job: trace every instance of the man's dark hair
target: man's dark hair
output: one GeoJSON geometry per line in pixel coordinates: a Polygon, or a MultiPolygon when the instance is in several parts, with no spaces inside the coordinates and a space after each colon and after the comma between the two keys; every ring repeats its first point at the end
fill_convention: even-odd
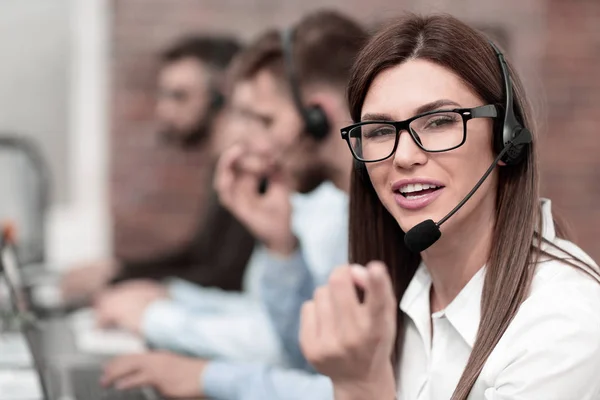
{"type": "MultiPolygon", "coordinates": [[[[321,10],[308,15],[301,20],[293,29],[293,57],[296,74],[300,86],[312,84],[326,84],[344,89],[349,79],[351,67],[357,54],[369,36],[361,25],[349,18],[335,11],[321,10]]],[[[277,78],[285,79],[285,68],[281,34],[276,30],[271,30],[266,32],[242,52],[235,62],[232,73],[232,79],[237,80],[251,79],[259,72],[266,69],[274,74],[277,78]]]]}
{"type": "MultiPolygon", "coordinates": [[[[223,92],[222,77],[234,57],[241,49],[241,45],[233,38],[221,36],[188,36],[180,39],[161,54],[160,59],[162,67],[186,59],[194,59],[208,67],[210,78],[210,102],[206,114],[193,132],[182,139],[178,137],[175,141],[187,148],[194,147],[202,143],[205,138],[209,136],[213,121],[216,115],[222,108],[225,102],[223,92]]],[[[175,140],[172,136],[165,134],[165,139],[169,141],[175,140]]]]}
{"type": "Polygon", "coordinates": [[[161,54],[160,58],[163,64],[169,64],[187,58],[194,58],[214,69],[218,71],[222,71],[226,69],[233,58],[241,49],[239,42],[233,38],[221,36],[187,36],[179,40],[173,45],[161,54]]]}

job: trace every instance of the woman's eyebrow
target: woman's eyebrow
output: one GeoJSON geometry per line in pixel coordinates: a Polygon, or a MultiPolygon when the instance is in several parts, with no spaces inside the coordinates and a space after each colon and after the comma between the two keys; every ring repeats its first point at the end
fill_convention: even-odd
{"type": "Polygon", "coordinates": [[[441,99],[422,105],[416,109],[414,115],[417,115],[436,110],[441,109],[448,106],[456,107],[460,107],[460,105],[454,101],[447,99],[441,99]]]}
{"type": "MultiPolygon", "coordinates": [[[[449,107],[462,107],[454,101],[447,99],[440,99],[420,106],[416,109],[412,115],[417,115],[449,107]]],[[[372,113],[367,113],[361,117],[361,121],[393,121],[396,120],[388,114],[372,113]]]]}
{"type": "Polygon", "coordinates": [[[386,114],[373,113],[369,113],[367,114],[366,114],[361,117],[361,121],[393,121],[393,119],[390,115],[386,114]]]}

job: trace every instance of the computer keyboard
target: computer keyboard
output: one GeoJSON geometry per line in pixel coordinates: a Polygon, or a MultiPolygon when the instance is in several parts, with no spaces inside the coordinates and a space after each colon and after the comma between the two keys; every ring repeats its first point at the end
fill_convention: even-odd
{"type": "Polygon", "coordinates": [[[74,336],[77,348],[81,353],[104,355],[109,356],[123,354],[139,353],[145,351],[145,346],[143,340],[133,334],[125,331],[114,329],[101,329],[96,326],[96,320],[92,309],[83,309],[73,313],[70,317],[70,321],[74,336]]]}
{"type": "Polygon", "coordinates": [[[85,367],[76,367],[70,371],[73,393],[76,400],[150,400],[145,390],[141,389],[127,390],[120,390],[103,387],[100,383],[101,369],[87,366],[85,367]]]}

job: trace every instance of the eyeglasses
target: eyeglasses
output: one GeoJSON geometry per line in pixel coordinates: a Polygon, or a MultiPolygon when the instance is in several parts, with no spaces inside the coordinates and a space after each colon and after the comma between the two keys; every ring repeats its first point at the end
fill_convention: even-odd
{"type": "Polygon", "coordinates": [[[496,105],[485,105],[480,107],[448,110],[438,110],[424,113],[403,121],[366,121],[351,125],[341,130],[342,138],[346,140],[355,159],[362,162],[375,162],[382,161],[392,156],[396,151],[401,131],[407,131],[415,142],[422,150],[433,153],[449,151],[458,148],[466,142],[467,121],[474,118],[496,118],[499,113],[496,105]]]}

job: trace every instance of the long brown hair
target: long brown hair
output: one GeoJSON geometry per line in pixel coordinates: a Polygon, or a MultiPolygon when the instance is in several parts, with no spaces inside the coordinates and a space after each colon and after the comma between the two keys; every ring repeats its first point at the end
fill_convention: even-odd
{"type": "MultiPolygon", "coordinates": [[[[516,115],[522,124],[530,129],[534,137],[533,143],[528,146],[524,161],[518,165],[499,168],[496,202],[496,222],[493,234],[493,243],[486,266],[486,275],[482,295],[480,328],[470,358],[451,400],[466,400],[488,357],[516,314],[520,305],[527,297],[540,254],[544,254],[536,244],[537,231],[541,232],[538,166],[536,151],[536,131],[522,85],[514,69],[510,68],[514,89],[516,115]]],[[[453,71],[487,104],[503,105],[504,101],[502,75],[497,57],[485,36],[449,15],[420,16],[410,15],[385,28],[373,37],[359,55],[353,69],[348,92],[348,98],[351,115],[355,122],[359,121],[364,100],[375,77],[384,70],[415,58],[428,60],[453,71]]],[[[350,208],[350,258],[353,263],[364,264],[374,259],[383,260],[388,267],[397,298],[401,299],[421,260],[420,255],[411,253],[404,244],[404,233],[380,202],[363,165],[357,162],[352,176],[350,208]]],[[[402,340],[403,318],[398,315],[398,344],[402,340]]],[[[580,260],[565,252],[566,258],[576,259],[577,263],[568,261],[570,265],[579,266],[580,260]]],[[[393,362],[398,363],[400,346],[396,346],[393,362]]],[[[558,236],[563,237],[563,228],[558,225],[556,229],[558,236]]]]}

